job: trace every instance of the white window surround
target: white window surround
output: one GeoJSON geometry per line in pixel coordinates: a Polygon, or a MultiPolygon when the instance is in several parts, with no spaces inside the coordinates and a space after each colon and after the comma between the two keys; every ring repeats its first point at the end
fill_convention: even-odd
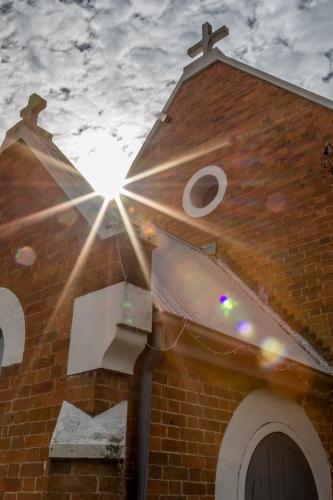
{"type": "Polygon", "coordinates": [[[0,326],[3,334],[4,342],[4,352],[1,366],[3,367],[22,362],[25,343],[25,319],[23,309],[18,298],[13,292],[6,288],[0,287],[0,326]]]}
{"type": "Polygon", "coordinates": [[[244,500],[245,496],[245,481],[250,460],[256,447],[265,436],[274,432],[283,432],[293,439],[305,455],[313,474],[318,493],[319,500],[332,500],[331,479],[330,468],[327,456],[319,437],[312,424],[302,408],[295,402],[266,390],[259,390],[253,392],[244,399],[236,410],[227,428],[222,441],[218,461],[216,477],[215,499],[244,500]]]}
{"type": "Polygon", "coordinates": [[[227,188],[227,178],[225,173],[221,167],[215,166],[207,166],[197,171],[189,180],[186,185],[183,194],[183,209],[191,218],[198,218],[206,216],[216,209],[222,201],[227,188]],[[193,201],[193,195],[200,190],[200,184],[202,181],[202,196],[207,187],[204,178],[215,178],[216,182],[217,191],[213,199],[205,206],[197,206],[193,201]]]}

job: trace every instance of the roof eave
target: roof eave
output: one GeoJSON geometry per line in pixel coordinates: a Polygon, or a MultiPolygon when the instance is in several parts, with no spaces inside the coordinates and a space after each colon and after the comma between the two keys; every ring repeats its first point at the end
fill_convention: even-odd
{"type": "Polygon", "coordinates": [[[310,394],[323,399],[327,398],[332,389],[333,383],[333,376],[329,374],[285,357],[277,369],[268,369],[265,365],[260,365],[261,351],[259,347],[214,330],[189,320],[184,319],[166,311],[155,311],[153,320],[164,324],[165,341],[172,344],[176,332],[185,329],[192,334],[187,336],[183,334],[174,347],[182,355],[200,361],[219,366],[220,368],[238,372],[267,381],[271,384],[278,386],[286,386],[297,392],[310,394]],[[201,346],[206,344],[206,349],[201,346]]]}

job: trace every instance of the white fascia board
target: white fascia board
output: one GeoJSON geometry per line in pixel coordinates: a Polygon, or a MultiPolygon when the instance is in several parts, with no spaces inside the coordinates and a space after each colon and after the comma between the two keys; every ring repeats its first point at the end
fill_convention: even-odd
{"type": "MultiPolygon", "coordinates": [[[[22,121],[7,131],[5,139],[0,148],[0,154],[18,141],[22,140],[38,159],[65,194],[71,201],[82,196],[94,192],[92,187],[52,141],[52,135],[39,127],[35,130],[27,126],[22,121]]],[[[101,239],[104,239],[124,231],[123,225],[116,209],[108,208],[98,228],[97,233],[101,239]]],[[[103,204],[103,197],[97,196],[82,203],[75,204],[75,207],[82,215],[86,220],[92,227],[103,204]]]]}

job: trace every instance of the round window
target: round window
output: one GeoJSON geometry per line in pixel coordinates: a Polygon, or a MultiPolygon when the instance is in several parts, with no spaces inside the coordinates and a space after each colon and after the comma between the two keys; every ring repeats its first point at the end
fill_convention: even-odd
{"type": "Polygon", "coordinates": [[[193,175],[186,185],[183,194],[183,207],[185,212],[191,217],[196,218],[206,216],[216,209],[223,199],[227,185],[227,178],[222,168],[215,166],[208,166],[201,169],[193,175]]]}

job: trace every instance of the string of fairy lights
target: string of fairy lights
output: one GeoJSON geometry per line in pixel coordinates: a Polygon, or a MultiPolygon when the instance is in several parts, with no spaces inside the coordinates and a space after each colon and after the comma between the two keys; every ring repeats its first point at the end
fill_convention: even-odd
{"type": "Polygon", "coordinates": [[[173,343],[166,347],[156,347],[151,345],[147,343],[146,346],[153,350],[158,351],[169,351],[175,348],[177,345],[185,330],[187,323],[187,321],[184,317],[183,319],[183,324],[174,342],[173,343]]]}
{"type": "MultiPolygon", "coordinates": [[[[251,354],[256,356],[258,363],[270,370],[277,372],[286,372],[294,369],[298,377],[307,387],[311,387],[311,391],[321,397],[328,398],[332,398],[332,391],[323,392],[312,386],[309,383],[303,375],[297,362],[291,361],[284,366],[274,366],[270,363],[266,363],[262,357],[258,353],[254,354],[253,349],[254,346],[244,340],[242,344],[232,349],[221,351],[216,350],[212,348],[204,342],[202,340],[200,335],[194,334],[188,327],[188,321],[184,316],[182,319],[182,325],[174,341],[170,345],[157,347],[146,342],[146,347],[152,350],[164,352],[174,350],[179,343],[185,332],[193,338],[195,342],[212,355],[215,356],[230,356],[235,355],[242,350],[248,350],[251,354]]],[[[127,274],[126,274],[122,259],[118,235],[117,233],[115,236],[118,256],[118,262],[120,266],[125,284],[126,286],[128,283],[127,274]]],[[[227,296],[220,296],[220,303],[225,303],[229,300],[227,296]]]]}
{"type": "Polygon", "coordinates": [[[122,273],[124,281],[127,285],[127,275],[126,275],[122,260],[121,255],[120,247],[119,242],[118,234],[116,232],[115,238],[116,236],[116,244],[118,255],[118,262],[121,268],[122,273]]]}

